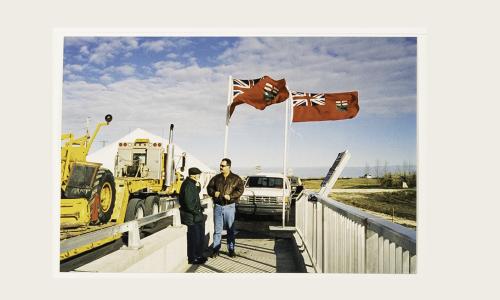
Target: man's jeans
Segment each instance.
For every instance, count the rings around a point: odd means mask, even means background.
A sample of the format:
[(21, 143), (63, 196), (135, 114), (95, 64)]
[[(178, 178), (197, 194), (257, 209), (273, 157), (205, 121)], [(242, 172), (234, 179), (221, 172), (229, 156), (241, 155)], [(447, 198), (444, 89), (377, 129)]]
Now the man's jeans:
[(219, 251), (221, 244), (221, 237), (224, 226), (227, 230), (227, 241), (228, 251), (234, 251), (235, 245), (235, 227), (234, 229), (235, 212), (236, 208), (234, 203), (223, 206), (215, 203), (214, 214), (214, 240), (213, 245), (214, 251)]

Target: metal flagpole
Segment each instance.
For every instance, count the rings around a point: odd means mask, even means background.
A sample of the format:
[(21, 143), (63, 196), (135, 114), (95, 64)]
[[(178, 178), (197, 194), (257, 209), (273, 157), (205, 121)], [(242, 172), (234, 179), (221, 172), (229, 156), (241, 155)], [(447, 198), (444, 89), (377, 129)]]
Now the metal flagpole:
[[(289, 92), (290, 93), (289, 97), (286, 101), (285, 116), (284, 141), (284, 146), (283, 167), (283, 172), (284, 178), (283, 182), (282, 205), (282, 227), (285, 227), (285, 185), (287, 176), (286, 172), (287, 158), (287, 153), (288, 131), (288, 124), (289, 104), (289, 100), (291, 96), (291, 93)], [(290, 91), (288, 88), (287, 86), (288, 91)], [(291, 199), (288, 200), (291, 201)]]
[(227, 158), (227, 148), (228, 132), (230, 117), (230, 106), (232, 101), (233, 87), (232, 77), (230, 74), (229, 78), (229, 82), (228, 95), (226, 111), (226, 121), (225, 132), (224, 147), (224, 151), (223, 158)]

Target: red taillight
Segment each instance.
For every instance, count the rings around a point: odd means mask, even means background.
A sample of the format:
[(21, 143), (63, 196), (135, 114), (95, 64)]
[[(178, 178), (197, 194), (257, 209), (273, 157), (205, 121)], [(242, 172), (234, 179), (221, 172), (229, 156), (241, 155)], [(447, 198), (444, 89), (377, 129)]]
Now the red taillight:
[(157, 145), (157, 143), (153, 143), (153, 146), (156, 147)]
[(122, 145), (121, 141), (119, 144), (120, 148)]
[(158, 146), (161, 147), (161, 143), (158, 143)]

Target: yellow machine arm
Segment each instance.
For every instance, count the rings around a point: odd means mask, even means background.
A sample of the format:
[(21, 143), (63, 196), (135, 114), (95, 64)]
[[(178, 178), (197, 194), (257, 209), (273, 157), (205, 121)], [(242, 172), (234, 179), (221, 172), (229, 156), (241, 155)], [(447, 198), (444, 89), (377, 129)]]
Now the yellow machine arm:
[(86, 134), (79, 138), (75, 138), (73, 134), (61, 134), (61, 142), (67, 141), (61, 146), (61, 178), (62, 188), (64, 189), (67, 183), (70, 173), (71, 164), (75, 162), (86, 162), (86, 158), (89, 151), (101, 127), (109, 124), (112, 120), (112, 116), (108, 114), (104, 117), (106, 122), (102, 122), (97, 125), (92, 137)]

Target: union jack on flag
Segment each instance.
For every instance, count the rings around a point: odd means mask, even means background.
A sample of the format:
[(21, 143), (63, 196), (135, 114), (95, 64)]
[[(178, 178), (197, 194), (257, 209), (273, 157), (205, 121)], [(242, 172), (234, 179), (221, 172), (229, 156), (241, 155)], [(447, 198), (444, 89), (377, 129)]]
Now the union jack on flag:
[(247, 80), (237, 79), (233, 79), (233, 99), (242, 94), (246, 91), (251, 88), (260, 81), (260, 77), (259, 79), (251, 79)]
[(294, 107), (303, 106), (310, 106), (325, 105), (325, 94), (323, 93), (318, 94), (314, 93), (309, 93), (297, 92), (291, 91), (292, 95), (293, 105)]
[(338, 110), (343, 111), (347, 111), (348, 107), (348, 101), (344, 100), (337, 100), (336, 102), (336, 106)]

